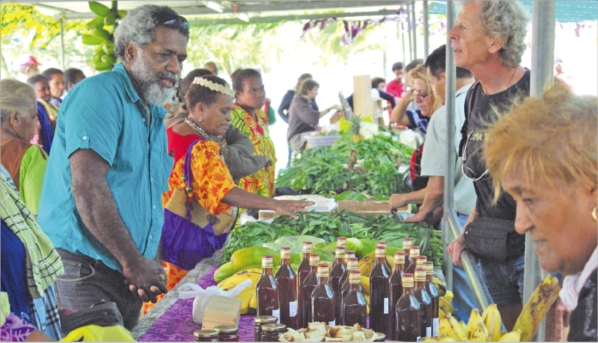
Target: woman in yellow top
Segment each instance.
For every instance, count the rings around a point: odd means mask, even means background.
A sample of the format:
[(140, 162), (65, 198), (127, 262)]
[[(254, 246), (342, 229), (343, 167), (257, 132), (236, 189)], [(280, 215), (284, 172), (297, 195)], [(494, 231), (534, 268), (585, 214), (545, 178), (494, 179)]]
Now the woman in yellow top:
[(233, 73), (232, 78), (233, 87), (236, 97), (236, 101), (232, 110), (232, 120), (231, 124), (236, 127), (248, 137), (254, 145), (255, 149), (254, 154), (264, 156), (268, 158), (272, 161), (272, 165), (268, 168), (262, 169), (252, 175), (242, 178), (239, 183), (239, 187), (249, 192), (266, 197), (271, 197), (274, 192), (275, 173), (276, 155), (274, 145), (270, 137), (268, 125), (268, 116), (263, 109), (265, 101), (265, 91), (261, 76), (258, 71), (251, 69), (241, 69)]
[[(294, 212), (302, 211), (313, 203), (304, 201), (281, 201), (247, 192), (235, 184), (223, 157), (221, 136), (225, 134), (229, 127), (234, 94), (225, 81), (214, 75), (195, 78), (185, 97), (186, 106), (189, 111), (187, 118), (182, 122), (169, 128), (168, 150), (174, 152), (176, 161), (168, 182), (170, 188), (163, 196), (164, 206), (169, 201), (174, 191), (178, 188), (194, 199), (213, 217), (225, 212), (229, 212), (232, 206), (249, 209), (268, 209), (297, 218)], [(180, 242), (182, 235), (169, 235), (175, 225), (168, 220), (170, 214), (166, 211), (162, 242), (162, 256), (164, 260), (179, 259), (182, 244), (202, 257), (211, 256), (215, 250), (222, 247), (228, 234), (215, 234), (212, 223), (202, 229), (208, 236), (203, 242), (187, 241)], [(172, 264), (164, 262), (168, 277), (167, 288), (172, 289), (188, 272)], [(187, 184), (187, 180), (191, 180), (191, 187)], [(176, 153), (183, 149), (185, 153)], [(151, 306), (144, 306), (146, 310)]]

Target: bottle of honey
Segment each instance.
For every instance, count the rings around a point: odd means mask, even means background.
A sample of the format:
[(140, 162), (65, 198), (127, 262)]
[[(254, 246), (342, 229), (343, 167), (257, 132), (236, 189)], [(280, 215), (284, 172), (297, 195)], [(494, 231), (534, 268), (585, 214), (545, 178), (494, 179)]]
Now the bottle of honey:
[(330, 273), (330, 285), (335, 295), (338, 295), (335, 303), (336, 307), (335, 311), (336, 317), (336, 322), (341, 323), (341, 293), (341, 287), (340, 280), (342, 276), (347, 270), (345, 262), (345, 247), (343, 246), (337, 245), (336, 250), (336, 256), (335, 260), (336, 264), (332, 269)]
[(319, 254), (310, 254), (310, 272), (301, 286), (301, 289), (299, 301), (303, 307), (303, 311), (302, 315), (303, 319), (303, 323), (305, 323), (305, 327), (307, 327), (307, 323), (313, 322), (312, 317), (312, 300), (311, 296), (318, 284), (318, 275), (317, 270), (320, 259)]
[(405, 254), (405, 262), (404, 269), (405, 273), (406, 271), (410, 266), (412, 262), (411, 259), (410, 255), (410, 251), (412, 246), (412, 239), (408, 237), (404, 238), (402, 243), (403, 251)]
[[(336, 248), (342, 247), (343, 248), (346, 250), (346, 237), (337, 237)], [(333, 270), (337, 263), (338, 263), (336, 258), (332, 263), (330, 271), (331, 270)]]
[(288, 328), (297, 329), (297, 315), (298, 307), (297, 300), (296, 275), (290, 263), (291, 255), (290, 247), (281, 247), (281, 265), (275, 276), (275, 278), (278, 288), (278, 293), (280, 309), (280, 323), (285, 324)]
[(324, 322), (331, 326), (336, 325), (335, 306), (335, 295), (329, 283), (329, 270), (327, 264), (323, 263), (318, 265), (317, 269), (318, 277), (318, 284), (311, 296), (312, 304), (312, 322)]
[(433, 308), (432, 331), (432, 337), (438, 337), (439, 319), (439, 293), (438, 289), (434, 283), (433, 280), (434, 267), (433, 262), (425, 262), (426, 274), (426, 289), (430, 295), (432, 299)]
[(415, 269), (415, 281), (414, 294), (419, 302), (420, 303), (421, 319), (421, 337), (432, 337), (433, 310), (433, 306), (431, 297), (426, 289), (426, 272), (425, 268), (419, 267)]
[[(390, 273), (392, 273), (392, 267), (386, 258), (385, 263), (385, 264)], [(385, 241), (378, 241), (377, 244), (383, 246), (385, 251), (387, 250), (387, 245)]]
[(417, 342), (421, 336), (421, 310), (419, 302), (414, 294), (414, 281), (413, 274), (405, 273), (403, 276), (403, 294), (395, 306), (396, 318), (395, 328), (396, 332), (396, 337), (390, 337), (389, 340), (394, 341), (413, 342)]
[(345, 256), (345, 260), (347, 268), (339, 280), (339, 284), (340, 284), (342, 288), (343, 286), (348, 279), (348, 274), (349, 266), (353, 261), (357, 261), (356, 263), (358, 266), (358, 260), (353, 253), (353, 256), (350, 256), (350, 252), (347, 252)]
[[(410, 251), (410, 265), (405, 267), (405, 273), (414, 274), (416, 266), (417, 259), (420, 255), (419, 246), (411, 246)], [(407, 263), (407, 256), (406, 258), (406, 265)]]
[(390, 272), (386, 266), (386, 251), (384, 246), (378, 245), (375, 251), (376, 262), (370, 274), (370, 328), (376, 332), (380, 332), (388, 335), (389, 296), (389, 286)]
[(402, 276), (404, 275), (403, 269), (405, 261), (405, 252), (395, 252), (394, 259), (395, 267), (389, 281), (389, 302), (390, 310), (389, 308), (388, 333), (388, 337), (396, 337), (395, 326), (396, 318), (395, 306), (401, 296), (403, 292)]
[(303, 328), (307, 327), (307, 322), (304, 321), (304, 315), (303, 302), (299, 299), (304, 299), (304, 296), (302, 294), (302, 285), (311, 270), (310, 265), (310, 255), (312, 251), (312, 242), (303, 242), (302, 248), (303, 258), (301, 262), (298, 267), (296, 276), (297, 278), (297, 288), (298, 308), (297, 324), (297, 328)]
[(359, 270), (350, 270), (349, 277), (350, 289), (346, 296), (343, 298), (342, 305), (343, 318), (342, 325), (353, 326), (358, 322), (362, 328), (366, 327), (367, 304), (363, 292), (362, 286), (360, 280), (361, 276)]
[(266, 256), (262, 256), (262, 266), (263, 270), (262, 275), (256, 286), (257, 308), (257, 316), (274, 316), (280, 319), (280, 310), (278, 296), (278, 290), (276, 280), (272, 274), (273, 262), (273, 257), (265, 255)]
[[(345, 281), (343, 282), (341, 287), (341, 291), (339, 295), (337, 295), (337, 300), (340, 300), (341, 304), (340, 308), (343, 308), (344, 299), (350, 290), (351, 288), (350, 281), (348, 276), (351, 271), (359, 271), (358, 264), (358, 258), (350, 258), (347, 265), (347, 269), (345, 273), (346, 277)], [(343, 318), (345, 312), (341, 311), (340, 316), (341, 321), (338, 323), (342, 323), (344, 319)], [(359, 288), (362, 293), (364, 293), (363, 285), (359, 282)]]

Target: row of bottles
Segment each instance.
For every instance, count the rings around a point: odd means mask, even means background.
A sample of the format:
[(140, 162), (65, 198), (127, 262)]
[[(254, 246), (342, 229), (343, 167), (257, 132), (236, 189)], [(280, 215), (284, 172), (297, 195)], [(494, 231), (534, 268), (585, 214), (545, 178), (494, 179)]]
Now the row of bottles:
[[(302, 248), (303, 258), (295, 274), (290, 264), (290, 249), (285, 247), (281, 249), (281, 266), (276, 275), (272, 275), (272, 256), (262, 256), (263, 275), (257, 285), (257, 316), (272, 315), (278, 317), (280, 323), (294, 329), (307, 327), (308, 322), (324, 322), (330, 325), (353, 325), (357, 323), (366, 328), (366, 316), (367, 307), (357, 259), (353, 252), (346, 251), (346, 241), (342, 237), (337, 241), (336, 256), (330, 270), (327, 264), (320, 264), (319, 254), (312, 254), (312, 242), (304, 242)], [(394, 272), (386, 258), (386, 247), (384, 242), (379, 242), (375, 250), (376, 261), (370, 276), (370, 326), (372, 330), (383, 333), (391, 340), (411, 341), (421, 337), (437, 335), (438, 319), (438, 291), (432, 282), (433, 262), (427, 262), (426, 256), (419, 256), (419, 247), (411, 245), (411, 239), (405, 238), (403, 244), (404, 252), (396, 252), (394, 258)], [(413, 336), (415, 328), (417, 336)]]

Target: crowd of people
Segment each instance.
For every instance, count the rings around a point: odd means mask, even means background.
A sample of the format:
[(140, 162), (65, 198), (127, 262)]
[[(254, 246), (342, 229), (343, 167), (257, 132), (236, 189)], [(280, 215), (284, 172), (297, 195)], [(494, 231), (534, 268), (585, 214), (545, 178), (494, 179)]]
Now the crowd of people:
[[(189, 22), (167, 6), (145, 5), (130, 11), (115, 31), (115, 51), (119, 61), (112, 71), (86, 78), (82, 70), (50, 68), (39, 74), (40, 63), (31, 55), (20, 68), (28, 81), (0, 80), (1, 139), (2, 291), (2, 340), (56, 340), (62, 337), (59, 308), (82, 311), (104, 301), (115, 303), (126, 329), (135, 327), (142, 313), (174, 287), (196, 263), (223, 246), (240, 210), (268, 209), (296, 218), (311, 202), (273, 200), (277, 147), (269, 136), (270, 108), (260, 71), (240, 68), (231, 75), (231, 85), (221, 78), (213, 61), (180, 77), (189, 42)], [(459, 260), (464, 249), (475, 256), (491, 297), (499, 308), (505, 327), (510, 331), (522, 308), (525, 232), (529, 232), (543, 269), (564, 276), (561, 300), (571, 313), (570, 340), (596, 340), (597, 199), (597, 97), (575, 95), (561, 78), (539, 98), (530, 98), (530, 70), (521, 66), (528, 15), (517, 1), (466, 1), (449, 33), (452, 45), (439, 47), (423, 60), (393, 64), (394, 80), (372, 78), (372, 87), (389, 103), (391, 121), (422, 132), (424, 143), (414, 152), (410, 194), (390, 194), (390, 211), (410, 203), (419, 204), (419, 212), (405, 221), (438, 224), (442, 215), (445, 182), (454, 182), (454, 205), (464, 230), (447, 248), (454, 263), (455, 310), (464, 322), (476, 303)], [(320, 84), (309, 74), (301, 74), (295, 87), (286, 94), (277, 112), (289, 126), (287, 134), (289, 157), (306, 149), (306, 136), (320, 129), (319, 119), (339, 106), (333, 105), (321, 111), (315, 101)], [(457, 67), (454, 147), (458, 158), (451, 164), (444, 159), (447, 139), (446, 53), (453, 53)], [(444, 180), (449, 167), (456, 172), (454, 180)], [(176, 107), (163, 108), (174, 100)]]

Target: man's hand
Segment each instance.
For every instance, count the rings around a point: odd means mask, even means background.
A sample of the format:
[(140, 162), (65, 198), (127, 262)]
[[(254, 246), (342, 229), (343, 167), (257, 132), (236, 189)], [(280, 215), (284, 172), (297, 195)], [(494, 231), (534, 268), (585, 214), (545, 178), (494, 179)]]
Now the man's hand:
[[(453, 261), (453, 264), (458, 266), (462, 266), (460, 255), (461, 253), (466, 247), (463, 233), (451, 243), (447, 246), (447, 251), (451, 257)], [(464, 230), (465, 232), (465, 227)]]
[(390, 211), (391, 213), (395, 211), (398, 208), (406, 206), (408, 203), (405, 194), (392, 194), (389, 201), (390, 207)]
[(168, 292), (167, 288), (165, 284), (166, 278), (165, 272), (160, 263), (142, 256), (140, 260), (134, 261), (130, 266), (123, 266), (123, 274), (126, 280), (129, 284), (129, 288), (132, 292), (136, 292), (143, 301), (155, 303), (157, 300), (156, 296)]
[(306, 212), (305, 207), (310, 206), (315, 204), (311, 201), (305, 201), (283, 200), (276, 200), (276, 205), (274, 209), (277, 213), (284, 215), (288, 215), (295, 219), (299, 219), (295, 212)]

